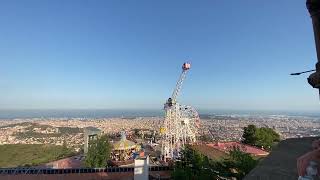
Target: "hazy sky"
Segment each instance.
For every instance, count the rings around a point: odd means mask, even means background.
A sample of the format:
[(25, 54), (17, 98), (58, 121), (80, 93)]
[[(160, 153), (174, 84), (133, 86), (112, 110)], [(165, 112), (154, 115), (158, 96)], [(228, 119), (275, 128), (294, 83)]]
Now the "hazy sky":
[(305, 6), (305, 0), (270, 0), (266, 1), (246, 0), (231, 1), (205, 0), (200, 1), (176, 0), (143, 1), (121, 0), (96, 0), (90, 1), (52, 0), (25, 1), (3, 0), (0, 4), (0, 109), (61, 108), (109, 108), (160, 109), (171, 94), (181, 70), (181, 64), (189, 58), (192, 63), (192, 67), (188, 75), (179, 98), (181, 103), (192, 105), (199, 109), (315, 110), (319, 109), (318, 92), (307, 84), (306, 75), (294, 77), (290, 73), (314, 68), (316, 57), (311, 20)]

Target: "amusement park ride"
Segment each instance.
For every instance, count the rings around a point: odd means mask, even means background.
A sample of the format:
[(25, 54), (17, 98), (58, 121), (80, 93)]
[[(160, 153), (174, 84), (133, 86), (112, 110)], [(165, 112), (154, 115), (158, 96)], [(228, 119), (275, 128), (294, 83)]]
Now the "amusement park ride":
[(164, 106), (165, 114), (165, 118), (164, 123), (159, 132), (162, 134), (162, 149), (161, 153), (164, 160), (169, 159), (176, 159), (179, 155), (180, 149), (186, 145), (184, 144), (192, 143), (196, 141), (196, 137), (197, 131), (200, 125), (200, 119), (197, 111), (193, 107), (184, 105), (180, 105), (177, 101), (177, 99), (181, 90), (183, 82), (186, 77), (186, 75), (191, 66), (191, 63), (184, 63), (182, 66), (182, 72), (178, 81), (171, 97), (167, 101)]

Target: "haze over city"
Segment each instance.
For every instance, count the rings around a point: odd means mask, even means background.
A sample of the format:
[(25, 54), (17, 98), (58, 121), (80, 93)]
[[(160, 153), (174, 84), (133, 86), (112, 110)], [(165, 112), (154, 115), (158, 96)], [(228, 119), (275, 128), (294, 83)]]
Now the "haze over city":
[(212, 110), (216, 109), (239, 110), (268, 110), (313, 111), (318, 109), (318, 93), (307, 84), (306, 75), (294, 77), (289, 73), (313, 69), (316, 58), (312, 28), (309, 16), (302, 1), (283, 0), (279, 1), (272, 0), (264, 2), (246, 1), (236, 1), (231, 3), (227, 1), (203, 1), (197, 4), (190, 1), (129, 1), (125, 3), (117, 1), (98, 1), (91, 3), (84, 1), (29, 1), (22, 2), (14, 1), (2, 1), (0, 8), (0, 109), (161, 109), (165, 101), (171, 94), (180, 71), (176, 71), (184, 61), (191, 61), (192, 67), (180, 97), (182, 103), (191, 104), (198, 109)]

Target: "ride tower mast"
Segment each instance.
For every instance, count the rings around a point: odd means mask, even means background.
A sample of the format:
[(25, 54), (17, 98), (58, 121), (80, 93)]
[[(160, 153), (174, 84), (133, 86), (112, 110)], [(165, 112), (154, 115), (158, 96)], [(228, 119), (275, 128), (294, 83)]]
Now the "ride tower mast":
[(163, 126), (160, 130), (160, 132), (162, 135), (162, 148), (161, 150), (163, 159), (176, 159), (179, 155), (180, 150), (184, 145), (188, 143), (192, 143), (196, 141), (196, 137), (197, 129), (199, 126), (199, 120), (200, 122), (199, 116), (196, 110), (190, 106), (180, 105), (177, 101), (180, 92), (187, 73), (190, 68), (191, 68), (191, 64), (186, 62), (182, 66), (182, 72), (178, 80), (175, 88), (172, 94), (171, 98), (168, 99), (164, 106), (165, 114), (165, 118)]

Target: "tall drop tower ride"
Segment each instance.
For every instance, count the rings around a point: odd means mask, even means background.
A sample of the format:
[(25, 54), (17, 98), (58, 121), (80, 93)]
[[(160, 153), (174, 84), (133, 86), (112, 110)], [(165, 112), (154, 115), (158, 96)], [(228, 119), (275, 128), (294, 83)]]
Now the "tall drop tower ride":
[(196, 141), (196, 136), (200, 123), (200, 119), (197, 111), (193, 107), (184, 105), (180, 105), (177, 101), (177, 99), (181, 90), (183, 82), (189, 69), (191, 68), (191, 63), (184, 63), (182, 66), (182, 72), (174, 90), (171, 97), (167, 101), (164, 106), (165, 114), (165, 118), (164, 123), (159, 132), (162, 134), (162, 155), (164, 160), (168, 159), (176, 159), (179, 155), (180, 150), (186, 145), (184, 144), (192, 143)]

